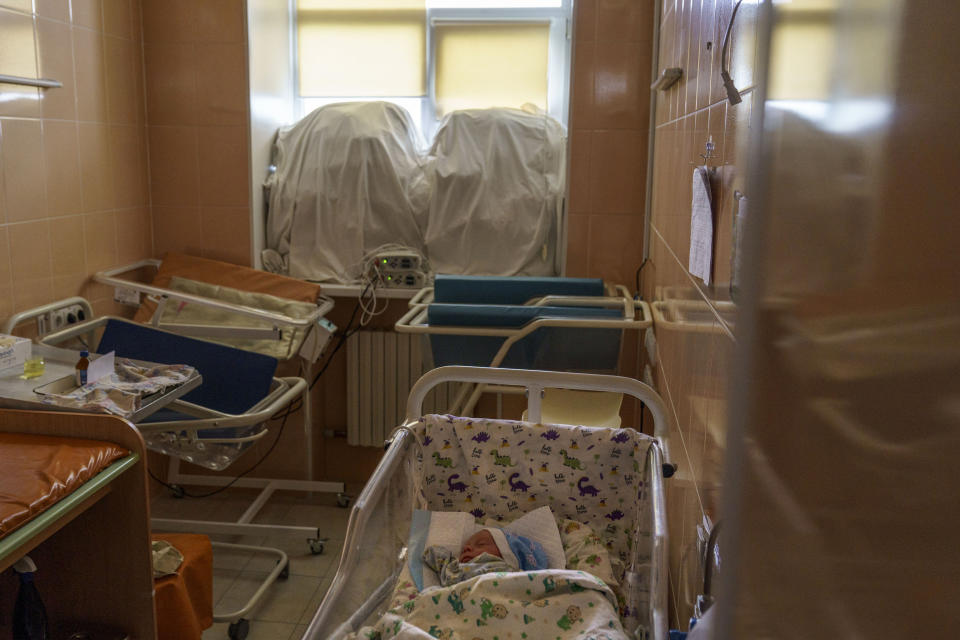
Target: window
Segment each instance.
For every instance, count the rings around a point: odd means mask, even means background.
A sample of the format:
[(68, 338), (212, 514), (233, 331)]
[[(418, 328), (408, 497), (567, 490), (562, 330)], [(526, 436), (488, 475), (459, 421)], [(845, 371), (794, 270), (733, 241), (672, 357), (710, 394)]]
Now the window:
[(298, 0), (296, 22), (298, 89), (299, 118), (327, 103), (362, 100), (387, 100), (406, 108), (429, 140), (443, 116), (453, 110), (497, 106), (520, 107), (529, 102), (567, 125), (570, 56), (569, 28), (572, 0)]

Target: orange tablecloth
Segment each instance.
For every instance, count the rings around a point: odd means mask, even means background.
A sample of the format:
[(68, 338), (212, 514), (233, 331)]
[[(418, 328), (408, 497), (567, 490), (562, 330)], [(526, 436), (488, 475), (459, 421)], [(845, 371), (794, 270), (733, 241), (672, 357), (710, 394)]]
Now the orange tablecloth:
[(201, 640), (202, 631), (213, 624), (212, 570), (212, 548), (209, 538), (203, 534), (152, 534), (152, 540), (165, 540), (178, 549), (185, 558), (177, 574), (154, 579), (158, 640)]

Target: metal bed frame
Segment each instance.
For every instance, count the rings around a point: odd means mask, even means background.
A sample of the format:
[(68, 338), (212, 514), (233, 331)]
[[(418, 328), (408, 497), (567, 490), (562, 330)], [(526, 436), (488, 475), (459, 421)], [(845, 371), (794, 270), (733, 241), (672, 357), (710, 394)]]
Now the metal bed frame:
[[(261, 491), (243, 514), (235, 522), (218, 522), (161, 518), (151, 518), (151, 529), (172, 532), (198, 532), (212, 534), (264, 536), (274, 534), (296, 534), (304, 537), (312, 553), (323, 553), (325, 540), (316, 527), (261, 524), (252, 521), (277, 490), (337, 493), (341, 506), (345, 506), (343, 483), (261, 478), (241, 478), (235, 481), (217, 476), (179, 473), (179, 458), (169, 454), (170, 466), (169, 483), (173, 485), (188, 484), (207, 486), (224, 486), (230, 483), (237, 487), (257, 488)], [(242, 415), (229, 414), (200, 406), (177, 397), (167, 407), (197, 418), (190, 420), (141, 423), (136, 425), (141, 433), (174, 431), (186, 433), (186, 437), (198, 439), (197, 432), (205, 429), (246, 427), (264, 422), (298, 397), (308, 393), (306, 381), (298, 377), (274, 377), (268, 394)], [(276, 564), (245, 604), (235, 611), (213, 614), (214, 622), (231, 622), (228, 632), (230, 638), (240, 640), (247, 635), (249, 623), (246, 619), (272, 584), (290, 573), (287, 553), (277, 548), (212, 541), (214, 548), (254, 552), (276, 558)], [(86, 316), (93, 316), (92, 307), (86, 299), (73, 297), (12, 315), (3, 329), (8, 333), (19, 324), (64, 307), (79, 305)], [(126, 321), (122, 318), (103, 317), (83, 321), (42, 337), (41, 344), (54, 346), (83, 335), (90, 337), (110, 319)], [(267, 428), (246, 437), (203, 438), (203, 442), (236, 444), (255, 441), (267, 434)], [(309, 438), (310, 422), (305, 422)]]
[[(232, 487), (261, 489), (260, 493), (242, 516), (232, 523), (189, 520), (152, 519), (153, 526), (167, 531), (202, 532), (216, 534), (262, 536), (276, 534), (294, 534), (306, 536), (313, 552), (322, 553), (324, 542), (316, 528), (258, 524), (252, 521), (274, 493), (280, 490), (307, 492), (337, 493), (343, 507), (344, 483), (334, 482), (245, 477), (233, 482)], [(238, 428), (258, 424), (267, 420), (299, 396), (306, 396), (307, 384), (302, 377), (274, 377), (269, 394), (244, 414), (232, 415), (199, 406), (181, 399), (172, 401), (168, 407), (197, 418), (192, 420), (143, 423), (137, 425), (141, 432), (184, 431), (195, 436), (197, 431), (218, 428)], [(126, 319), (104, 316), (72, 325), (65, 329), (42, 337), (40, 343), (55, 346), (76, 337), (93, 332), (111, 319), (130, 322)], [(174, 485), (184, 484), (202, 486), (219, 487), (231, 483), (230, 479), (217, 476), (180, 473), (178, 457), (170, 456), (168, 482)], [(12, 319), (20, 322), (58, 307), (58, 302), (18, 314)], [(256, 440), (267, 434), (265, 430), (251, 436), (211, 440), (207, 442), (241, 443)], [(305, 422), (305, 430), (310, 437), (310, 422)], [(60, 303), (76, 304), (75, 298)]]
[[(633, 299), (628, 290), (622, 285), (608, 286), (607, 293), (620, 295), (594, 296), (570, 296), (550, 295), (534, 298), (526, 302), (525, 306), (553, 306), (623, 308), (623, 317), (618, 319), (588, 318), (538, 317), (517, 328), (431, 326), (427, 321), (427, 310), (434, 297), (434, 287), (422, 288), (409, 302), (409, 309), (394, 326), (397, 332), (424, 335), (446, 335), (500, 337), (505, 339), (489, 366), (495, 368), (500, 367), (513, 345), (538, 330), (547, 327), (566, 328), (620, 329), (643, 330), (653, 325), (653, 315), (646, 301)], [(503, 386), (484, 384), (463, 384), (451, 407), (447, 410), (455, 415), (471, 416), (482, 394), (486, 392), (501, 393), (514, 393), (515, 389)]]
[(667, 440), (668, 428), (668, 414), (664, 402), (651, 387), (634, 379), (611, 375), (457, 366), (447, 366), (428, 371), (412, 388), (408, 398), (405, 423), (396, 429), (388, 442), (389, 448), (352, 508), (338, 570), (322, 603), (303, 636), (304, 640), (319, 640), (338, 636), (345, 630), (355, 630), (383, 603), (399, 575), (396, 571), (380, 584), (350, 618), (335, 630), (331, 630), (333, 605), (342, 597), (351, 574), (364, 561), (365, 553), (360, 547), (361, 534), (368, 524), (373, 510), (385, 492), (389, 481), (405, 461), (407, 452), (417, 441), (410, 428), (420, 417), (424, 398), (437, 385), (450, 382), (519, 387), (524, 389), (528, 402), (528, 421), (536, 423), (541, 420), (541, 402), (545, 389), (553, 388), (622, 393), (640, 399), (650, 411), (654, 419), (656, 442), (648, 450), (650, 468), (662, 473), (651, 472), (653, 525), (651, 556), (656, 571), (650, 580), (650, 591), (655, 594), (651, 602), (652, 640), (667, 640), (668, 618), (666, 593), (668, 538), (663, 478), (672, 476), (677, 467), (671, 462)]
[[(258, 339), (279, 338), (284, 327), (307, 330), (315, 324), (318, 319), (326, 315), (334, 306), (333, 300), (325, 297), (319, 299), (317, 309), (306, 318), (296, 318), (273, 312), (222, 301), (124, 278), (119, 275), (142, 268), (151, 267), (159, 269), (162, 263), (160, 259), (144, 259), (134, 263), (98, 272), (92, 276), (94, 281), (108, 286), (135, 290), (156, 300), (158, 305), (151, 321), (152, 326), (182, 334), (200, 337), (225, 337)], [(161, 318), (165, 305), (171, 301), (193, 303), (273, 323), (273, 328), (241, 327), (213, 327), (206, 325), (177, 324), (161, 323)]]

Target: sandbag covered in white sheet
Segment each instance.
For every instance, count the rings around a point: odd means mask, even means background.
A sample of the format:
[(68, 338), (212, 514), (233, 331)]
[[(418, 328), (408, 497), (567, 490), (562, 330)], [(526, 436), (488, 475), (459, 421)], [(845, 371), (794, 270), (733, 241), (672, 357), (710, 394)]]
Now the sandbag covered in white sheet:
[(348, 282), (359, 278), (364, 254), (384, 244), (397, 243), (414, 248), (423, 247), (421, 235), (429, 194), (421, 164), (417, 132), (411, 117), (404, 109), (387, 102), (356, 102), (334, 104), (320, 107), (294, 125), (278, 131), (274, 161), (278, 171), (266, 180), (270, 193), (267, 233), (268, 248), (278, 252), (286, 264), (289, 275), (310, 280)]
[(565, 175), (565, 134), (561, 124), (548, 116), (515, 109), (495, 108), (451, 112), (440, 126), (431, 149), (427, 167), (433, 188), (425, 237), (427, 255), (435, 272), (483, 275), (516, 275), (549, 276), (558, 274), (555, 263), (556, 234), (559, 226)]

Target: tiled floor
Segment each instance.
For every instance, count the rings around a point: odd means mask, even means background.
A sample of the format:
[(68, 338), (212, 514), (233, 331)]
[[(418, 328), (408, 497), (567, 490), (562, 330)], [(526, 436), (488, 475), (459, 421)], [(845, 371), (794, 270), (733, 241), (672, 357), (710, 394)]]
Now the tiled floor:
[[(211, 535), (211, 540), (279, 548), (288, 554), (291, 576), (272, 585), (251, 615), (248, 640), (289, 640), (301, 638), (335, 575), (350, 510), (336, 506), (335, 495), (277, 492), (253, 521), (259, 523), (319, 527), (322, 536), (328, 539), (323, 554), (313, 556), (305, 539), (296, 536), (250, 537)], [(238, 551), (214, 549), (214, 613), (235, 611), (243, 606), (273, 566), (272, 556)], [(256, 494), (252, 490), (230, 489), (216, 495), (201, 499), (175, 499), (167, 492), (158, 490), (151, 504), (153, 517), (225, 521), (233, 521), (243, 514)], [(202, 635), (204, 640), (227, 640), (228, 623), (216, 623)], [(347, 487), (350, 495), (357, 495), (360, 487)]]

